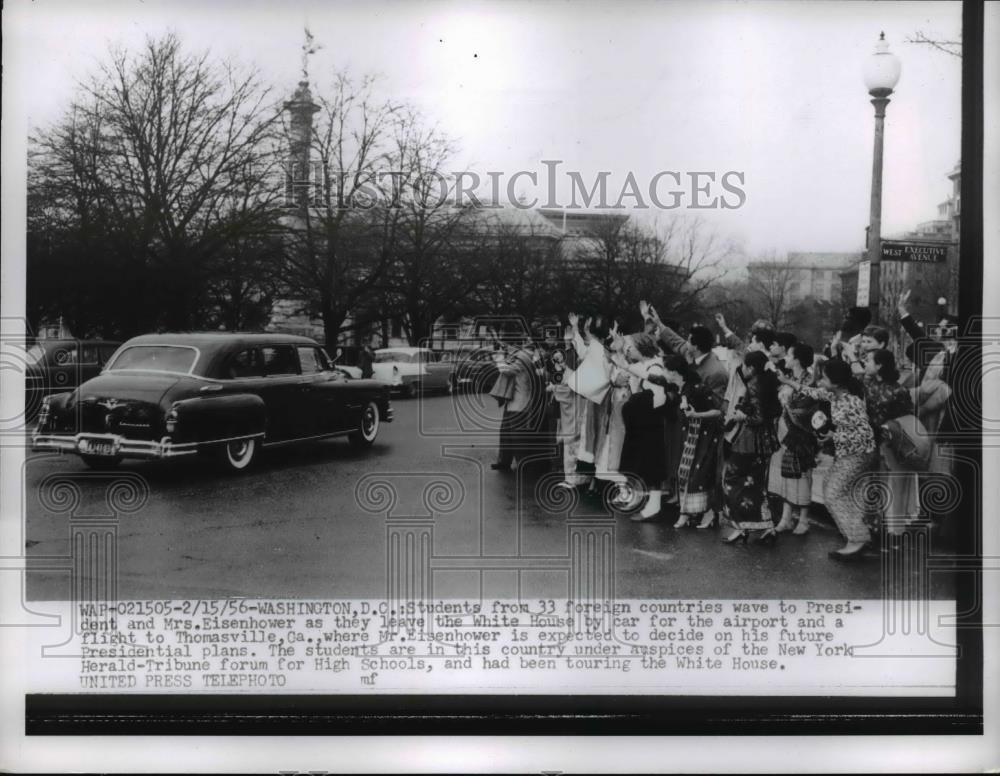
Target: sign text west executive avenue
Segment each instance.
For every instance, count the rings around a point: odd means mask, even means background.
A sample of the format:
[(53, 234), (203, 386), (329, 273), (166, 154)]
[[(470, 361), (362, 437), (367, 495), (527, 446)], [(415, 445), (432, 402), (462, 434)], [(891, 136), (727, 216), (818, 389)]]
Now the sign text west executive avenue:
[(941, 244), (935, 245), (927, 244), (883, 241), (881, 245), (881, 260), (886, 261), (898, 261), (928, 263), (946, 263), (949, 244)]

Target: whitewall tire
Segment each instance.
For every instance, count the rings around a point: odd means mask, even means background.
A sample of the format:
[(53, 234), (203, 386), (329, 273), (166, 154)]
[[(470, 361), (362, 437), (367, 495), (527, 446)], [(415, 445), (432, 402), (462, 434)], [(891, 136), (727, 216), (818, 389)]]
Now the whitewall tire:
[(254, 438), (249, 438), (230, 441), (222, 444), (218, 451), (220, 461), (227, 470), (237, 472), (249, 469), (255, 460), (259, 449), (258, 439)]
[(380, 426), (381, 420), (380, 411), (378, 405), (375, 401), (369, 401), (365, 406), (362, 412), (360, 425), (357, 431), (353, 432), (349, 435), (350, 442), (354, 445), (360, 447), (367, 447), (373, 444), (377, 436)]

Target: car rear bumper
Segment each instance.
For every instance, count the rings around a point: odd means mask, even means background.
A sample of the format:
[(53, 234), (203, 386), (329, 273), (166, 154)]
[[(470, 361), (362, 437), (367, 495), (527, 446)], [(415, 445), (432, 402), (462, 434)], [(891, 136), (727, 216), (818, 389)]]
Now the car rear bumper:
[[(200, 446), (209, 443), (197, 442), (174, 443), (169, 436), (158, 440), (137, 440), (113, 434), (80, 433), (75, 435), (36, 433), (32, 435), (32, 451), (58, 451), (74, 453), (80, 455), (107, 455), (118, 457), (149, 459), (166, 459), (196, 454)], [(218, 440), (219, 443), (233, 440)]]

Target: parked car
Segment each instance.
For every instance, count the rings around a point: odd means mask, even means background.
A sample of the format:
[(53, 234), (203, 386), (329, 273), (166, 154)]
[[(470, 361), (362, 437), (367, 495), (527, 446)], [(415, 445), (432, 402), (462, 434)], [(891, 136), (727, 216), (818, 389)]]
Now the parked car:
[(209, 333), (144, 335), (127, 341), (114, 355), (101, 374), (73, 390), (44, 398), (33, 438), (33, 450), (58, 450), (76, 453), (91, 467), (113, 466), (123, 458), (161, 459), (200, 453), (212, 453), (231, 471), (250, 467), (261, 448), (346, 434), (354, 445), (365, 447), (375, 442), (381, 423), (393, 420), (388, 387), (374, 380), (353, 380), (333, 368), (324, 350), (311, 338), (276, 334)]
[(504, 354), (489, 347), (482, 347), (469, 350), (457, 351), (457, 356), (454, 381), (456, 389), (469, 391), (484, 392), (491, 390), (499, 374), (497, 363), (497, 358), (503, 359)]
[(45, 395), (71, 389), (99, 374), (103, 366), (120, 346), (120, 342), (101, 340), (46, 339), (37, 341), (27, 350), (25, 374), (25, 407), (27, 417), (32, 418), (37, 412)]
[(431, 390), (440, 390), (451, 393), (453, 386), (453, 364), (440, 360), (441, 352), (419, 347), (396, 347), (376, 350), (373, 367), (375, 379), (385, 382), (394, 390), (408, 397), (416, 393)]

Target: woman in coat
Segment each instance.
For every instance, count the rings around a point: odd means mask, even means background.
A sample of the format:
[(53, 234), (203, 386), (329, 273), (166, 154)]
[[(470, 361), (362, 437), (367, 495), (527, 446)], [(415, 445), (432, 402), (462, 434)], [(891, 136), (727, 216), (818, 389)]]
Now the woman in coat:
[(775, 422), (781, 410), (778, 398), (775, 371), (764, 352), (754, 351), (744, 355), (742, 376), (747, 389), (732, 416), (736, 426), (723, 483), (728, 520), (737, 530), (724, 540), (728, 543), (739, 541), (746, 542), (750, 531), (760, 531), (760, 541), (772, 541), (776, 535), (775, 528), (766, 497), (768, 468), (771, 456), (778, 447), (775, 431)]

